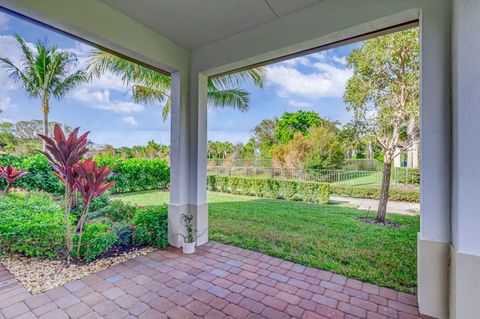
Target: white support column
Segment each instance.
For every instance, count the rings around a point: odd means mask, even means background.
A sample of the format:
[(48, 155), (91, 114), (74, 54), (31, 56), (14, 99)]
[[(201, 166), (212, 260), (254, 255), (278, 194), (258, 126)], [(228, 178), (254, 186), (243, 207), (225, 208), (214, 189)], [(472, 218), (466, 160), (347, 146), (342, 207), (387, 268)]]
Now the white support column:
[(197, 240), (198, 245), (205, 244), (208, 240), (208, 207), (206, 195), (207, 178), (207, 82), (208, 78), (201, 73), (191, 72), (190, 81), (190, 103), (189, 114), (190, 118), (189, 125), (190, 130), (189, 139), (189, 202), (189, 212), (194, 216), (195, 228), (200, 236)]
[(422, 9), (420, 21), (421, 45), (421, 155), (421, 230), (418, 236), (418, 300), (421, 313), (438, 319), (448, 318), (448, 257), (450, 238), (450, 205), (451, 139), (450, 135), (451, 125), (450, 82), (450, 9), (448, 3), (441, 5), (430, 3)]
[(450, 284), (450, 319), (468, 319), (479, 318), (480, 310), (480, 193), (480, 125), (480, 37), (471, 30), (478, 30), (480, 18), (480, 2), (476, 0), (453, 0), (452, 37), (452, 77), (453, 128), (452, 191), (452, 234)]
[(171, 101), (171, 139), (170, 162), (170, 201), (168, 215), (168, 222), (169, 228), (168, 232), (169, 238), (169, 243), (173, 246), (178, 247), (182, 247), (182, 237), (177, 234), (184, 234), (184, 228), (181, 222), (181, 215), (188, 213), (188, 197), (189, 179), (188, 172), (189, 162), (188, 155), (189, 151), (188, 120), (188, 73), (177, 72), (172, 74)]
[(207, 138), (207, 102), (206, 98), (207, 80), (206, 76), (189, 77), (188, 73), (178, 72), (172, 74), (171, 123), (171, 167), (170, 202), (168, 215), (169, 223), (169, 242), (172, 246), (181, 247), (183, 240), (178, 234), (185, 234), (181, 214), (190, 214), (194, 216), (194, 226), (201, 235), (197, 242), (198, 246), (208, 241), (208, 209), (206, 199), (206, 160)]

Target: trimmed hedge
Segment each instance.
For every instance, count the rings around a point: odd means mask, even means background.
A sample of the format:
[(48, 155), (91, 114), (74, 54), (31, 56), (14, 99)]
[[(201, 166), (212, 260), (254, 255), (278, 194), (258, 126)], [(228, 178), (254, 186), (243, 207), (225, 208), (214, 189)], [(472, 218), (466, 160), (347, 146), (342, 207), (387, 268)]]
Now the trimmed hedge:
[(167, 161), (160, 159), (142, 159), (138, 158), (122, 159), (119, 157), (102, 157), (94, 159), (101, 165), (105, 164), (113, 168), (113, 172), (118, 173), (113, 179), (116, 183), (112, 190), (113, 193), (119, 193), (137, 191), (160, 189), (166, 189), (169, 187), (170, 177), (170, 169)]
[[(18, 169), (27, 170), (29, 173), (22, 178), (14, 182), (13, 186), (35, 191), (39, 190), (58, 195), (64, 193), (64, 187), (52, 173), (52, 168), (48, 162), (47, 158), (41, 154), (35, 154), (31, 156), (0, 156), (0, 164), (4, 166), (11, 165)], [(2, 190), (5, 186), (5, 181), (0, 178), (0, 187)]]
[[(113, 168), (114, 172), (119, 174), (112, 179), (116, 181), (116, 185), (112, 188), (111, 192), (116, 193), (157, 189), (166, 189), (169, 187), (170, 169), (167, 161), (160, 159), (139, 159), (133, 158), (124, 160), (118, 157), (100, 157), (94, 159), (101, 165), (105, 164)], [(0, 156), (0, 164), (5, 166), (10, 164), (17, 168), (27, 170), (29, 174), (15, 182), (14, 186), (23, 188), (34, 191), (42, 190), (54, 194), (59, 195), (64, 192), (64, 187), (52, 173), (52, 169), (45, 156), (41, 154), (36, 154), (31, 156)], [(5, 187), (3, 180), (0, 180), (0, 190)]]
[(243, 195), (280, 199), (294, 200), (318, 203), (326, 203), (329, 201), (330, 189), (330, 184), (325, 183), (289, 180), (272, 179), (262, 178), (209, 175), (207, 178), (207, 185), (209, 190)]
[[(380, 187), (368, 187), (346, 186), (331, 186), (331, 193), (335, 195), (342, 196), (362, 198), (380, 199)], [(395, 201), (418, 202), (420, 201), (420, 192), (417, 190), (404, 190), (394, 189), (390, 188), (389, 193), (389, 200)]]
[(420, 169), (406, 168), (395, 168), (396, 172), (396, 182), (399, 183), (409, 184), (416, 185), (420, 185)]

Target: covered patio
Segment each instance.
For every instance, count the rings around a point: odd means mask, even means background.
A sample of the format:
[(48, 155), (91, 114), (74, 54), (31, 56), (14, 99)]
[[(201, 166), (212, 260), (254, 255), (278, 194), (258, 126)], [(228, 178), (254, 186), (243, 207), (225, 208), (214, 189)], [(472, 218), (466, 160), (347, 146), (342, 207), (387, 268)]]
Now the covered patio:
[(145, 256), (140, 256), (106, 270), (37, 295), (31, 295), (4, 270), (0, 268), (0, 306), (3, 318), (56, 318), (146, 318), (158, 319), (165, 318), (181, 319), (200, 318), (235, 318), (239, 319), (268, 318), (272, 319), (293, 318), (318, 319), (331, 318), (339, 319), (356, 318), (420, 318), (415, 296), (350, 279), (329, 272), (307, 267), (262, 254), (210, 241), (201, 247), (195, 255), (184, 255), (177, 249), (153, 252)]
[[(207, 98), (207, 78), (330, 48), (418, 25), (421, 36), (421, 231), (418, 235), (418, 308), (414, 297), (265, 256), (261, 254), (208, 242), (208, 231), (201, 236), (199, 253), (189, 258), (174, 251), (156, 252), (79, 281), (34, 297), (30, 296), (3, 272), (0, 308), (5, 318), (24, 317), (60, 318), (65, 317), (128, 317), (175, 318), (232, 316), (238, 318), (256, 317), (355, 318), (416, 318), (420, 313), (437, 318), (477, 319), (480, 312), (480, 218), (478, 214), (480, 177), (480, 146), (478, 142), (480, 109), (478, 49), (480, 38), (471, 34), (480, 19), (480, 2), (464, 0), (231, 0), (177, 0), (173, 1), (83, 0), (0, 0), (0, 5), (13, 13), (24, 16), (95, 45), (172, 75), (171, 111), (171, 190), (169, 212), (169, 234), (183, 232), (180, 221), (182, 212), (194, 215), (197, 229), (208, 229), (208, 208), (206, 198)], [(180, 237), (172, 235), (170, 243), (174, 248), (181, 246)]]

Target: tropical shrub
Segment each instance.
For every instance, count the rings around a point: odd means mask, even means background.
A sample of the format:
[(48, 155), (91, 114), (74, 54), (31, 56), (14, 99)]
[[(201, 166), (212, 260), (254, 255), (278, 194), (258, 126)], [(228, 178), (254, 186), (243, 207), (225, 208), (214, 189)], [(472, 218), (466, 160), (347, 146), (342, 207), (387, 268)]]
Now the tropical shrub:
[(276, 179), (245, 177), (236, 177), (228, 176), (210, 175), (207, 179), (207, 186), (209, 190), (236, 194), (279, 199), (295, 200), (319, 203), (326, 203), (329, 201), (330, 189), (330, 184), (326, 183)]
[(20, 253), (29, 257), (57, 258), (65, 253), (64, 243), (65, 239), (65, 222), (61, 207), (51, 199), (49, 195), (40, 193), (34, 194), (18, 194), (14, 193), (7, 196), (0, 196), (0, 248), (4, 252)]
[(8, 166), (4, 167), (0, 164), (0, 179), (4, 179), (6, 184), (6, 186), (4, 189), (4, 194), (8, 194), (10, 189), (13, 185), (13, 183), (28, 174), (29, 173), (25, 170), (19, 170), (15, 168), (15, 167), (11, 165), (6, 165)]
[(138, 158), (122, 159), (119, 157), (100, 157), (95, 160), (101, 165), (106, 165), (111, 168), (117, 175), (112, 178), (116, 183), (111, 192), (118, 193), (146, 190), (159, 189), (165, 189), (169, 187), (170, 171), (167, 161), (160, 159), (142, 159)]
[(109, 204), (98, 211), (97, 212), (96, 216), (101, 216), (109, 219), (114, 222), (125, 221), (131, 221), (134, 217), (138, 208), (136, 206), (130, 205), (119, 200), (112, 200)]
[[(57, 124), (54, 128), (54, 132), (53, 137), (39, 134), (39, 137), (43, 140), (45, 151), (40, 151), (48, 160), (54, 170), (53, 174), (65, 186), (64, 205), (64, 217), (66, 221), (66, 231), (65, 238), (67, 250), (67, 261), (69, 261), (73, 246), (72, 235), (72, 231), (69, 223), (71, 214), (71, 210), (76, 188), (77, 182), (76, 178), (78, 174), (74, 169), (74, 165), (78, 163), (88, 151), (87, 147), (88, 139), (88, 132), (78, 136), (79, 127), (75, 129), (66, 137), (61, 127)], [(83, 223), (84, 218), (80, 218), (80, 223)], [(88, 210), (88, 205), (84, 207)]]
[(168, 244), (168, 215), (166, 205), (161, 207), (151, 208), (141, 208), (138, 210), (133, 222), (134, 227), (133, 238), (135, 243), (140, 244), (146, 244), (158, 248), (165, 248)]
[[(109, 249), (117, 242), (117, 238), (112, 231), (111, 226), (107, 223), (93, 223), (85, 225), (85, 230), (83, 234), (79, 252), (81, 259), (88, 262), (94, 260), (103, 253)], [(74, 234), (73, 241), (74, 245), (78, 245), (79, 241), (79, 234)], [(78, 253), (75, 251), (71, 251), (76, 255)]]
[(116, 244), (116, 245), (126, 247), (131, 246), (133, 243), (133, 237), (134, 227), (132, 223), (130, 222), (125, 221), (122, 221), (118, 222), (113, 222), (112, 225), (112, 231), (115, 235), (117, 239)]
[(91, 201), (100, 196), (110, 189), (115, 183), (114, 181), (107, 182), (114, 175), (106, 166), (98, 167), (98, 164), (90, 158), (82, 162), (74, 164), (72, 168), (76, 175), (74, 179), (74, 185), (77, 192), (81, 195), (83, 202), (83, 209), (79, 219), (77, 227), (78, 233), (77, 258), (80, 258), (80, 251), (84, 224), (90, 208)]
[[(15, 185), (21, 188), (34, 191), (43, 191), (57, 195), (64, 194), (64, 188), (62, 184), (52, 173), (53, 170), (46, 157), (41, 154), (36, 154), (31, 156), (0, 156), (0, 165), (6, 166), (11, 165), (19, 169), (28, 171), (29, 173), (21, 179), (17, 181)], [(5, 188), (6, 184), (4, 180), (0, 180), (0, 188)]]
[(110, 200), (108, 196), (104, 194), (92, 200), (90, 204), (90, 211), (97, 211), (102, 209), (110, 204)]
[[(338, 186), (332, 185), (331, 190), (332, 194), (340, 196), (363, 198), (380, 199), (380, 187), (367, 187), (345, 186)], [(392, 188), (390, 188), (389, 193), (389, 199), (395, 201), (418, 202), (420, 201), (420, 192), (417, 190), (403, 190)]]

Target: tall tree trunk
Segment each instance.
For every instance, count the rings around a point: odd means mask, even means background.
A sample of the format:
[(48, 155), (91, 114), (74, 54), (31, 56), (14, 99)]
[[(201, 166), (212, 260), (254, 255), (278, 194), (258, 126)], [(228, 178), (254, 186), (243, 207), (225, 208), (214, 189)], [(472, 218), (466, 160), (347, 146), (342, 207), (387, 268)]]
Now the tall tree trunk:
[(382, 183), (381, 187), (379, 204), (376, 218), (376, 222), (380, 223), (384, 223), (387, 211), (387, 205), (389, 194), (390, 181), (391, 175), (391, 168), (392, 162), (390, 159), (388, 162), (384, 162), (384, 167), (383, 172)]
[[(49, 113), (49, 103), (47, 95), (42, 98), (42, 102), (43, 122), (43, 133), (45, 136), (49, 136), (49, 121), (48, 117)], [(46, 143), (47, 142), (43, 141), (43, 145), (42, 147), (43, 151), (46, 151)]]

